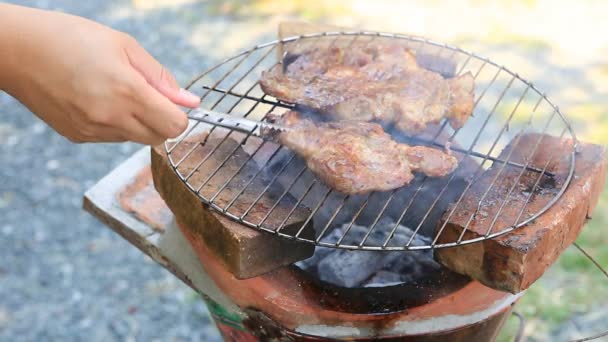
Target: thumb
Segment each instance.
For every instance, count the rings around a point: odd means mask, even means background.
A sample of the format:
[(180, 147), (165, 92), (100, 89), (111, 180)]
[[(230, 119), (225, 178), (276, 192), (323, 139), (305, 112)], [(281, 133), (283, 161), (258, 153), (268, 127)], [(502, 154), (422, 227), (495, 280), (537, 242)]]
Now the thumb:
[(173, 75), (143, 48), (136, 42), (128, 46), (125, 50), (130, 63), (145, 79), (149, 84), (175, 104), (192, 108), (197, 107), (200, 103), (200, 98), (179, 86)]

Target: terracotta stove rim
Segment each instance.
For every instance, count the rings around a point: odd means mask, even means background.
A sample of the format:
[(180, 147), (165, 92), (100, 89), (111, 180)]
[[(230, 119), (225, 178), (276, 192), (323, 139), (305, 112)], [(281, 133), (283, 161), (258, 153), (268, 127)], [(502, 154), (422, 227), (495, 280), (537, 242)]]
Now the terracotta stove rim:
[[(464, 287), (444, 297), (438, 298), (427, 304), (410, 308), (404, 311), (381, 314), (356, 314), (332, 310), (320, 307), (315, 301), (305, 297), (288, 296), (293, 287), (287, 287), (288, 284), (294, 285), (297, 281), (287, 270), (287, 265), (260, 276), (253, 278), (241, 280), (237, 279), (224, 268), (219, 260), (211, 258), (212, 254), (207, 248), (204, 242), (196, 237), (187, 227), (177, 220), (177, 226), (194, 245), (198, 256), (206, 272), (222, 291), (228, 294), (238, 306), (245, 308), (254, 308), (263, 312), (278, 323), (290, 329), (295, 329), (299, 326), (306, 325), (314, 325), (323, 322), (332, 326), (339, 326), (343, 324), (370, 327), (381, 320), (385, 320), (390, 316), (390, 322), (395, 322), (403, 320), (422, 322), (436, 317), (449, 315), (468, 316), (494, 308), (489, 315), (499, 312), (500, 308), (496, 309), (496, 302), (504, 302), (506, 307), (517, 300), (521, 294), (516, 295), (491, 289), (475, 281), (471, 281)], [(475, 303), (470, 302), (471, 296), (477, 296)], [(450, 311), (446, 312), (446, 307), (451, 307)], [(459, 298), (468, 298), (459, 302)], [(478, 317), (477, 321), (486, 319)]]

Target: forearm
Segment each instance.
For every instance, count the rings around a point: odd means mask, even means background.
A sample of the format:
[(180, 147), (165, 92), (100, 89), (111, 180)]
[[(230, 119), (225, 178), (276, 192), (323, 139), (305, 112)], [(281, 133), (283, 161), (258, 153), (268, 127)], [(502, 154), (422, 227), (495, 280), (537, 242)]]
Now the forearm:
[(37, 57), (32, 56), (32, 51), (39, 42), (36, 38), (36, 27), (44, 17), (46, 11), (21, 6), (5, 4), (0, 4), (0, 23), (2, 23), (2, 29), (0, 29), (0, 90), (11, 92), (10, 90), (14, 90), (18, 87), (19, 81), (29, 64)]
[[(0, 4), (0, 21), (2, 25), (0, 32), (0, 90), (8, 90), (11, 84), (18, 75), (18, 70), (20, 67), (19, 59), (23, 56), (23, 41), (28, 33), (23, 30), (22, 26), (27, 24), (35, 10), (19, 6), (4, 4)], [(30, 21), (29, 25), (36, 25)]]

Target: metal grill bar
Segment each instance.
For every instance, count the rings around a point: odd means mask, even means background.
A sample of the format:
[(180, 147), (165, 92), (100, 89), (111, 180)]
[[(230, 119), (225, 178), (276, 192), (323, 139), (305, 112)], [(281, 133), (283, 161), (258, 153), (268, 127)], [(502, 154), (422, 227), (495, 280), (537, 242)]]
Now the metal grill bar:
[(258, 102), (288, 109), (292, 109), (293, 105), (274, 100), (269, 100), (264, 98), (260, 98), (243, 94), (238, 93), (220, 88), (214, 88), (207, 86), (202, 86), (203, 89), (208, 89), (214, 92), (222, 93), (237, 97), (241, 97), (245, 99), (254, 101)]
[[(507, 164), (503, 163), (499, 171), (492, 180), (491, 184), (487, 187), (478, 204), (476, 211), (476, 213), (480, 211), (481, 207), (481, 204), (486, 197), (490, 190), (497, 181), (499, 176), (505, 168)], [(505, 131), (518, 108), (521, 102), (529, 90), (529, 85), (523, 95), (519, 99), (517, 103), (509, 117), (507, 123), (503, 126), (499, 135), (495, 141), (495, 144)], [(470, 224), (475, 216), (475, 212), (465, 226), (457, 242), (461, 241)], [(535, 113), (542, 99), (540, 98), (536, 105), (528, 121), (528, 125), (531, 125), (534, 113)], [(516, 148), (512, 148), (509, 152), (507, 160), (511, 160), (510, 159), (515, 149)], [(522, 135), (517, 135), (515, 145), (516, 147)], [(526, 170), (523, 167), (522, 170)], [(494, 144), (492, 150), (495, 146)]]
[[(284, 227), (286, 223), (295, 211), (300, 205), (305, 197), (307, 196), (314, 186), (315, 185), (317, 184), (317, 180), (313, 178), (313, 180), (308, 187), (301, 197), (296, 202), (293, 207), (288, 214), (281, 223), (277, 231), (279, 231)], [(308, 216), (312, 218), (312, 214)], [(299, 229), (302, 231), (303, 227)]]
[[(395, 223), (394, 227), (391, 230), (390, 234), (388, 234), (382, 246), (385, 249), (394, 235), (399, 225), (414, 202), (414, 200), (418, 195), (428, 179), (425, 175), (421, 183)], [(474, 108), (476, 108), (478, 103), (485, 94), (487, 90), (495, 81), (500, 73), (500, 68), (495, 74), (491, 81), (479, 97), (475, 102)], [(436, 134), (433, 139), (433, 144), (435, 141), (441, 134), (441, 133), (447, 124), (447, 120), (443, 122), (440, 130)], [(474, 80), (476, 80), (486, 64), (485, 60), (484, 62), (477, 71), (474, 76)], [(460, 130), (461, 129), (456, 129), (447, 141), (451, 143)], [(376, 226), (374, 225), (370, 231)]]
[[(519, 183), (521, 178), (525, 171), (525, 169), (522, 169), (519, 174), (504, 200), (501, 204), (497, 213), (491, 223), (485, 235), (487, 236), (490, 235), (491, 231), (494, 226), (504, 207), (510, 198), (512, 193), (515, 188)], [(531, 159), (535, 154), (544, 136), (540, 135), (536, 143), (531, 152), (526, 159), (526, 165), (529, 165)], [(545, 133), (556, 114), (556, 111), (553, 111), (543, 130), (543, 134)], [(501, 168), (497, 174), (497, 177), (502, 173), (505, 167), (504, 163)], [(514, 146), (518, 146), (517, 145), (521, 139), (522, 134), (518, 135), (517, 140)], [(488, 193), (494, 184), (493, 182), (488, 188)], [(511, 155), (515, 149), (514, 147), (510, 152), (509, 155)], [(545, 175), (541, 173), (539, 176), (539, 179)], [(482, 198), (482, 202), (484, 198), (487, 193)]]
[[(219, 147), (231, 135), (232, 131), (227, 134), (223, 136), (223, 138), (211, 151), (207, 153), (207, 155), (201, 159), (197, 165), (186, 175), (185, 180), (188, 181), (194, 173), (198, 171), (200, 167), (204, 164)], [(245, 117), (246, 117), (257, 107), (258, 101), (246, 112)], [(214, 126), (209, 132), (206, 139), (213, 133), (213, 130), (218, 126)], [(197, 193), (209, 180), (208, 178), (197, 190)], [(230, 154), (231, 155), (236, 151), (236, 147)], [(192, 154), (193, 149), (188, 152)], [(250, 135), (253, 130), (248, 134)]]
[(267, 140), (263, 140), (254, 151), (254, 152), (249, 155), (246, 160), (242, 164), (228, 179), (210, 198), (210, 201), (214, 201), (222, 192), (227, 186), (229, 183), (233, 181), (237, 174), (239, 174), (243, 169), (253, 158), (261, 149), (262, 147), (266, 145), (268, 141)]
[[(258, 170), (247, 182), (228, 204), (225, 209), (228, 210), (236, 201), (249, 187), (253, 182), (262, 172), (268, 168), (269, 164), (266, 164), (265, 166), (258, 169)], [(281, 150), (283, 150), (283, 146), (279, 146), (272, 154), (268, 159), (268, 163), (274, 159), (274, 157), (278, 155)], [(295, 156), (295, 155), (283, 166), (286, 168), (291, 162)], [(255, 205), (255, 201), (251, 206)], [(284, 168), (281, 168), (280, 173)]]
[[(482, 132), (483, 132), (489, 121), (496, 111), (496, 109), (515, 79), (515, 77), (512, 77), (509, 82), (507, 86), (503, 90), (500, 96), (494, 105), (491, 111), (485, 120), (481, 128), (470, 146), (468, 151), (471, 151), (478, 142)], [(459, 203), (463, 197), (464, 198), (465, 193), (480, 175), (487, 160), (487, 158), (484, 158), (481, 163), (479, 168), (473, 177), (466, 186), (465, 191), (461, 195), (458, 201)], [(449, 179), (445, 186), (442, 190), (438, 196), (438, 198), (443, 194), (449, 185), (455, 177), (453, 173)], [(494, 149), (502, 134), (503, 130), (501, 130), (501, 134), (495, 139), (488, 153), (489, 156)], [(435, 237), (431, 245), (434, 246), (439, 238), (445, 227), (445, 222), (442, 228), (438, 232)], [(504, 69), (499, 69), (500, 72)], [(436, 204), (437, 198), (435, 202)], [(492, 79), (495, 80), (496, 78)]]
[[(231, 86), (229, 90), (231, 91), (261, 63), (276, 47), (271, 48), (255, 63), (253, 67), (248, 70)], [(195, 167), (189, 175), (190, 177), (194, 172), (194, 171), (199, 169), (202, 164), (206, 161), (227, 138), (232, 132), (225, 135), (222, 141)], [(185, 155), (178, 163), (177, 166), (184, 160), (191, 155), (191, 153), (195, 150), (197, 146), (195, 144)], [(212, 105), (211, 110), (215, 109), (227, 95), (225, 92), (216, 102)], [(237, 105), (243, 101), (243, 97), (239, 97), (239, 98), (233, 105), (228, 112), (230, 113)], [(232, 72), (242, 64), (242, 59), (235, 68), (231, 69), (229, 73), (226, 74), (221, 78), (224, 79)], [(213, 126), (205, 138), (205, 142), (212, 134), (217, 126)], [(259, 102), (255, 101), (253, 106), (250, 110), (245, 117), (247, 117), (253, 110), (257, 106)], [(250, 87), (247, 91), (245, 95), (247, 95), (254, 89), (257, 84), (257, 82)], [(197, 121), (194, 127), (200, 123)]]
[(339, 245), (351, 229), (355, 221), (360, 215), (364, 208), (368, 205), (370, 197), (374, 194), (375, 194), (375, 192), (367, 195), (365, 199), (363, 204), (360, 206), (358, 210), (353, 217), (342, 235), (337, 242), (336, 245)]
[[(472, 55), (467, 55), (467, 56), (466, 60), (465, 60), (460, 68), (456, 74), (457, 75), (461, 75), (472, 58)], [(475, 79), (477, 75), (475, 75), (474, 77)], [(481, 72), (481, 69), (480, 70)]]
[[(522, 206), (522, 207), (517, 217), (512, 224), (514, 228), (521, 218), (524, 212), (527, 205), (532, 197), (532, 196), (538, 187), (543, 176), (542, 172), (537, 178), (530, 192)], [(547, 160), (542, 169), (546, 171), (548, 167), (553, 159), (555, 155), (556, 150), (553, 151)], [(567, 131), (567, 127), (565, 127), (559, 136), (559, 140), (561, 140)]]
[[(338, 240), (337, 245), (339, 245), (346, 236), (351, 229), (356, 220), (357, 220), (369, 202), (370, 197), (374, 195), (375, 191), (371, 193), (367, 194), (365, 199), (353, 217), (342, 235)], [(426, 45), (426, 41), (422, 41), (420, 44), (420, 52), (423, 52)], [(368, 47), (371, 42), (377, 36), (373, 36), (367, 43)], [(326, 224), (331, 225), (336, 216), (333, 216), (331, 221)], [(339, 207), (342, 208), (342, 206)]]
[[(240, 147), (240, 145), (236, 145), (232, 150), (207, 177), (196, 190), (196, 193), (199, 194), (202, 189), (217, 173), (226, 163), (231, 157)], [(251, 132), (249, 132), (246, 136), (245, 140), (246, 139), (251, 136)], [(228, 183), (224, 183), (221, 187), (223, 190), (227, 184)], [(199, 165), (196, 170), (198, 170), (198, 168), (202, 165)], [(207, 158), (203, 159), (207, 161)], [(222, 143), (225, 141), (227, 140), (223, 140)]]
[[(360, 36), (358, 35), (357, 35), (353, 37), (353, 40), (352, 38), (350, 42), (345, 48), (347, 49), (351, 47)], [(370, 41), (376, 38), (374, 37), (376, 36), (372, 37), (372, 39), (370, 39)]]
[[(497, 71), (489, 84), (484, 89), (481, 94), (476, 100), (474, 104), (474, 108), (477, 108), (478, 104), (485, 95), (488, 90), (489, 90), (496, 80), (498, 76), (503, 69), (502, 68), (498, 69), (497, 70)], [(477, 79), (477, 77), (480, 73), (483, 68), (488, 64), (485, 60), (484, 62), (479, 69), (477, 74), (475, 75), (475, 79)]]
[[(517, 222), (511, 226), (507, 227), (502, 231), (491, 234), (487, 237), (483, 236), (474, 239), (466, 240), (466, 243), (473, 243), (482, 241), (488, 239), (503, 235), (523, 226), (528, 223), (532, 221), (542, 214), (546, 210), (552, 206), (560, 197), (566, 190), (566, 186), (570, 181), (574, 174), (574, 159), (575, 153), (574, 150), (571, 154), (571, 161), (570, 170), (562, 187), (559, 193), (551, 202), (546, 204), (543, 208), (535, 214), (530, 215), (530, 217), (524, 221), (517, 224)], [(526, 202), (522, 208), (520, 212), (519, 216), (516, 221), (519, 221), (531, 197), (532, 192), (528, 197)], [(535, 184), (539, 182), (542, 177), (542, 173), (536, 182)], [(550, 163), (550, 160), (546, 164), (547, 167)], [(563, 138), (563, 135), (560, 135), (560, 138)], [(465, 244), (464, 240), (461, 244)], [(569, 131), (568, 127), (565, 129)]]
[[(213, 88), (217, 87), (221, 83), (245, 61), (255, 50), (253, 49), (242, 55), (243, 56), (236, 64), (214, 83)], [(188, 136), (201, 122), (197, 122), (190, 128), (189, 128), (187, 132), (178, 139), (168, 151), (170, 154), (174, 148), (184, 140), (186, 136)], [(201, 97), (201, 102), (212, 92), (208, 89)], [(176, 165), (178, 166), (184, 160), (182, 160)], [(218, 68), (214, 68), (208, 72), (210, 72)], [(226, 95), (223, 95), (222, 98), (223, 99)], [(211, 109), (215, 108), (215, 105), (211, 108)], [(204, 77), (203, 75), (198, 78)]]
[(291, 163), (295, 158), (295, 155), (292, 155), (288, 162), (283, 165), (277, 174), (274, 175), (272, 179), (259, 195), (256, 198), (247, 209), (241, 216), (243, 218), (249, 214), (249, 213), (255, 205), (268, 190), (270, 187), (276, 180), (280, 175)]
[[(241, 141), (239, 145), (235, 146), (233, 149), (225, 158), (221, 163), (203, 183), (197, 190), (197, 194), (203, 186), (207, 184), (210, 180), (229, 159), (238, 149), (240, 144), (242, 144), (250, 137), (254, 130), (251, 130)], [(191, 172), (185, 179), (189, 179), (192, 174), (199, 169), (202, 164), (221, 146), (234, 131), (229, 131), (223, 138), (220, 143), (217, 144), (215, 148), (208, 153), (201, 161)], [(244, 117), (248, 117), (253, 111), (257, 106), (260, 102), (255, 102), (253, 106), (245, 113)], [(230, 112), (239, 104), (242, 99), (241, 97), (231, 108), (229, 111)], [(225, 188), (225, 187), (229, 182), (232, 178), (229, 181), (222, 185), (221, 189)], [(272, 111), (276, 107), (272, 106), (266, 115)], [(251, 91), (255, 86), (254, 86), (247, 91)]]
[[(366, 197), (364, 201), (353, 217), (345, 230), (342, 235), (339, 239), (337, 243), (339, 245), (351, 229), (354, 223), (359, 217), (367, 205), (368, 205), (370, 197), (374, 195), (377, 192), (373, 192), (371, 193), (366, 195)], [(424, 40), (420, 42), (420, 50), (418, 50), (422, 53), (426, 47), (428, 43)], [(372, 227), (368, 230), (370, 231), (374, 228)], [(330, 225), (333, 222), (329, 222)]]
[[(456, 147), (450, 147), (450, 150), (456, 152), (466, 154), (474, 157), (483, 158), (487, 158), (491, 161), (495, 162), (506, 163), (509, 165), (519, 167), (524, 167), (524, 164), (509, 161), (505, 161), (498, 158), (474, 151), (470, 152), (464, 149)], [(447, 145), (436, 142), (416, 137), (405, 136), (407, 139), (417, 143), (429, 145), (445, 149)], [(287, 105), (280, 102), (269, 100), (265, 100), (263, 96), (262, 98), (257, 101), (259, 102), (276, 106), (280, 106), (289, 109), (293, 109), (293, 106)], [(251, 99), (255, 97), (253, 97), (228, 91), (216, 89), (215, 91), (225, 93), (247, 99)], [(537, 168), (533, 167), (527, 167), (528, 170), (536, 172), (540, 172), (541, 170)], [(444, 121), (440, 130), (441, 131), (447, 125), (447, 121)]]
[(306, 171), (308, 170), (306, 166), (305, 165), (297, 175), (285, 189), (281, 195), (274, 203), (263, 218), (259, 223), (259, 225), (262, 225), (268, 218), (277, 206), (284, 198), (289, 192), (295, 184)]
[[(376, 227), (379, 221), (382, 217), (391, 203), (395, 195), (399, 189), (394, 189), (390, 194), (389, 198), (387, 199), (380, 212), (375, 218), (371, 225), (369, 229), (359, 244), (359, 248), (363, 246), (372, 232)], [(432, 143), (435, 143), (435, 141), (441, 134), (447, 125), (447, 120), (444, 120), (441, 127), (435, 134), (432, 140)], [(401, 220), (398, 220), (396, 225), (388, 236), (383, 244), (384, 249), (393, 236), (395, 231), (399, 224)], [(416, 193), (417, 194), (423, 186), (426, 180), (426, 176), (422, 182), (420, 186), (417, 188)], [(441, 56), (443, 50), (440, 50), (437, 55), (438, 60)], [(456, 51), (452, 51), (452, 53), (448, 59), (452, 59)], [(459, 130), (457, 129), (453, 134), (451, 138), (455, 136)]]
[[(494, 162), (508, 165), (513, 166), (535, 172), (542, 172), (542, 170), (538, 168), (531, 166), (527, 166), (523, 164), (511, 161), (505, 160), (495, 157), (493, 157), (488, 154), (481, 153), (473, 151), (468, 151), (464, 149), (458, 147), (454, 147), (450, 146), (449, 150), (456, 152), (464, 154), (468, 156), (487, 159)], [(430, 142), (425, 139), (421, 139), (416, 137), (409, 138), (410, 139), (415, 142), (422, 144), (426, 144), (445, 149), (447, 145), (435, 142)]]
[[(269, 158), (266, 165), (265, 166), (258, 169), (258, 170), (247, 182), (232, 199), (227, 205), (225, 209), (228, 210), (242, 194), (250, 185), (270, 164), (269, 164), (274, 158), (283, 148), (283, 146), (278, 146), (274, 151)], [(250, 159), (254, 157), (255, 155), (256, 154), (252, 154)]]
[[(419, 186), (407, 205), (403, 210), (387, 238), (384, 242), (382, 246), (386, 248), (398, 227), (413, 203), (415, 198), (417, 197), (421, 190), (423, 185), (426, 183), (427, 177), (425, 177), (421, 185)], [(496, 80), (502, 69), (498, 69), (494, 75), (491, 81), (482, 92), (479, 98), (475, 102), (474, 108), (476, 108), (481, 99), (486, 93), (488, 88), (493, 85)], [(473, 143), (469, 148), (468, 152), (472, 151), (472, 149), (476, 143), (480, 136), (483, 128), (478, 133)], [(473, 79), (477, 79), (477, 78), (486, 64), (485, 60), (476, 73)], [(448, 140), (450, 143), (454, 138), (458, 134), (459, 130), (456, 130)], [(453, 174), (442, 191), (445, 191), (450, 181), (454, 178)], [(484, 123), (484, 128), (491, 116), (489, 114)], [(439, 132), (435, 138), (435, 139), (439, 136)], [(465, 154), (465, 158), (466, 156), (469, 154)]]
[(341, 202), (331, 216), (328, 221), (323, 228), (320, 234), (316, 239), (315, 242), (318, 243), (321, 241), (331, 224), (335, 219), (338, 214), (341, 210), (350, 197), (350, 195), (345, 195), (347, 196), (344, 196)]
[[(304, 180), (307, 168), (292, 170), (298, 174), (292, 175), (292, 171), (286, 172), (297, 156), (291, 152), (287, 159), (270, 179), (260, 176), (269, 166), (268, 164), (260, 166), (253, 175), (248, 177), (244, 184), (232, 185), (238, 187), (229, 202), (221, 207), (215, 202), (223, 192), (252, 160), (269, 144), (260, 139), (252, 153), (243, 158), (244, 162), (239, 159), (236, 171), (231, 171), (228, 178), (207, 196), (208, 191), (201, 191), (215, 176), (223, 170), (238, 148), (230, 148), (226, 157), (222, 156), (213, 167), (203, 171), (201, 167), (220, 147), (235, 132), (229, 131), (215, 140), (210, 152), (200, 160), (195, 161), (197, 166), (186, 175), (182, 175), (177, 169), (184, 160), (191, 157), (194, 150), (200, 146), (207, 144), (209, 135), (200, 143), (187, 148), (186, 155), (182, 155), (177, 164), (172, 153), (194, 130), (199, 123), (195, 123), (174, 144), (167, 143), (166, 147), (170, 162), (177, 174), (202, 200), (229, 217), (251, 227), (283, 237), (327, 247), (334, 247), (355, 250), (415, 250), (448, 247), (477, 242), (504, 234), (539, 216), (550, 207), (565, 190), (573, 175), (575, 155), (572, 151), (570, 171), (559, 193), (542, 209), (530, 214), (529, 218), (523, 222), (517, 223), (525, 212), (530, 199), (526, 199), (513, 226), (496, 228), (497, 220), (510, 197), (514, 194), (517, 184), (521, 182), (522, 176), (526, 171), (532, 171), (539, 174), (532, 189), (537, 188), (543, 175), (554, 176), (546, 170), (551, 158), (542, 169), (532, 165), (528, 159), (521, 163), (512, 161), (510, 152), (506, 158), (496, 158), (491, 155), (505, 132), (509, 130), (511, 120), (523, 102), (527, 102), (526, 96), (530, 90), (541, 96), (534, 108), (533, 114), (541, 101), (555, 109), (542, 132), (546, 134), (552, 120), (558, 116), (565, 125), (560, 138), (568, 131), (576, 145), (576, 138), (570, 125), (561, 112), (542, 94), (531, 84), (509, 70), (487, 59), (451, 46), (422, 38), (373, 32), (330, 32), (326, 33), (305, 35), (259, 45), (231, 58), (209, 70), (192, 82), (191, 86), (203, 83), (203, 79), (213, 71), (224, 72), (213, 84), (200, 84), (204, 92), (203, 101), (210, 102), (208, 94), (220, 92), (220, 99), (211, 104), (205, 104), (205, 108), (215, 109), (227, 96), (237, 97), (236, 101), (227, 113), (231, 113), (244, 100), (252, 101), (253, 105), (243, 116), (251, 115), (260, 103), (272, 106), (265, 115), (277, 107), (292, 109), (292, 105), (264, 96), (254, 96), (252, 92), (258, 86), (257, 81), (242, 94), (233, 90), (248, 81), (246, 76), (251, 74), (279, 44), (293, 44), (307, 49), (314, 46), (320, 39), (330, 39), (329, 46), (334, 46), (340, 37), (353, 37), (342, 45), (347, 48), (363, 37), (370, 38), (366, 41), (367, 45), (379, 38), (401, 40), (421, 54), (431, 45), (437, 59), (430, 59), (429, 68), (441, 71), (439, 63), (444, 60), (443, 55), (450, 61), (458, 54), (458, 61), (464, 61), (458, 68), (456, 76), (468, 71), (470, 62), (476, 60), (478, 68), (474, 74), (475, 84), (479, 85), (478, 77), (483, 70), (492, 67), (496, 70), (489, 82), (483, 79), (484, 87), (474, 102), (474, 114), (478, 114), (479, 104), (488, 92), (499, 92), (500, 96), (483, 122), (468, 148), (452, 147), (453, 151), (462, 154), (464, 158), (481, 158), (480, 166), (451, 209), (448, 218), (452, 215), (471, 186), (483, 171), (483, 167), (488, 160), (499, 166), (498, 173), (484, 192), (482, 200), (486, 197), (507, 165), (520, 168), (515, 185), (509, 184), (509, 191), (501, 203), (498, 212), (487, 229), (485, 236), (472, 239), (464, 239), (464, 232), (457, 241), (437, 243), (445, 227), (445, 222), (436, 233), (431, 244), (411, 246), (414, 238), (446, 192), (451, 183), (455, 178), (455, 174), (451, 175), (428, 207), (423, 217), (405, 246), (388, 246), (398, 226), (406, 216), (428, 179), (425, 175), (418, 183), (415, 191), (403, 208), (397, 207), (398, 212), (393, 215), (400, 217), (380, 245), (369, 244), (368, 239), (380, 221), (395, 204), (401, 206), (395, 201), (400, 189), (396, 189), (379, 197), (374, 193), (361, 197), (352, 197), (337, 193), (328, 187), (319, 193), (311, 191), (318, 185), (322, 185), (315, 176), (309, 181), (304, 182), (295, 190), (295, 185)], [(474, 150), (482, 141), (481, 136), (489, 122), (496, 122), (495, 112), (514, 82), (526, 85), (524, 93), (517, 99), (517, 103), (486, 154)], [(377, 212), (370, 217), (372, 224), (361, 239), (352, 244), (344, 244), (344, 240), (359, 217), (365, 211), (367, 215), (372, 207), (372, 202), (378, 200), (384, 201), (378, 204)], [(247, 217), (263, 195), (280, 189), (280, 196), (264, 214), (261, 222), (253, 222)], [(281, 230), (306, 199), (312, 209), (309, 215), (296, 233), (286, 233)], [(321, 209), (329, 216), (323, 228), (314, 239), (301, 237), (301, 233)], [(445, 119), (431, 140), (410, 137), (415, 143), (444, 148), (454, 141), (460, 130), (455, 130), (444, 144), (437, 140), (449, 123)], [(262, 190), (244, 212), (237, 214), (233, 206), (249, 188), (255, 185), (261, 184)], [(284, 208), (287, 215), (274, 222), (282, 222), (276, 227), (269, 229), (267, 221), (286, 197), (295, 191), (299, 193), (289, 207)], [(336, 225), (344, 223), (345, 229), (335, 242), (328, 243), (322, 241), (329, 230)], [(495, 82), (502, 71), (512, 76), (503, 90), (496, 89)], [(205, 172), (203, 183), (193, 187), (190, 183), (194, 171)], [(218, 87), (230, 74), (234, 74), (238, 71), (236, 82), (226, 89)], [(263, 157), (268, 163), (275, 162), (281, 151), (287, 151), (281, 146), (277, 146), (269, 157)], [(243, 143), (253, 138), (248, 134), (238, 135), (237, 141)], [(253, 61), (254, 52), (267, 48), (262, 57)], [(241, 71), (240, 65), (251, 62), (254, 66), (245, 71)], [(526, 123), (526, 132), (531, 126), (533, 113)], [(328, 201), (332, 194), (341, 195), (330, 202)], [(534, 154), (538, 148), (540, 139), (532, 149)], [(391, 209), (387, 217), (394, 219)], [(211, 134), (216, 128), (212, 127)], [(408, 191), (415, 190), (409, 187)]]
[[(359, 244), (359, 248), (363, 246), (367, 240), (369, 236), (377, 225), (380, 220), (391, 203), (395, 195), (398, 191), (400, 189), (395, 189), (393, 190), (392, 190), (389, 197), (381, 209), (380, 213), (374, 218), (374, 220), (371, 225), (369, 230), (368, 230)], [(387, 240), (390, 240), (391, 236), (390, 234), (387, 238)]]
[[(340, 239), (340, 242), (348, 232), (351, 229), (352, 225), (359, 215), (360, 211), (353, 219), (344, 234)], [(298, 205), (308, 193), (316, 181), (316, 178), (315, 180), (311, 186), (302, 197), (298, 200)], [(359, 36), (355, 36), (348, 45), (347, 48), (351, 47)], [(367, 47), (376, 37), (377, 36), (371, 36), (373, 37), (365, 43)], [(285, 219), (285, 223), (286, 222), (294, 211), (293, 209)], [(305, 226), (303, 225), (300, 229), (301, 232), (303, 230)], [(294, 180), (294, 181), (290, 187), (290, 189), (293, 184), (295, 184), (296, 180)], [(281, 198), (279, 201), (282, 199), (284, 195), (283, 194)], [(312, 214), (311, 214), (309, 219), (312, 218)], [(270, 211), (274, 210), (274, 208), (273, 207)], [(295, 178), (298, 180), (299, 176)], [(361, 207), (364, 208), (365, 206)]]
[(295, 235), (296, 238), (300, 236), (301, 233), (313, 218), (314, 216), (318, 211), (321, 207), (323, 205), (324, 205), (327, 199), (333, 191), (332, 189), (328, 188), (325, 193), (322, 200), (318, 203), (312, 211), (308, 218), (306, 220)]
[[(416, 190), (414, 194), (410, 199), (410, 200), (402, 212), (400, 216), (396, 221), (396, 225), (391, 229), (391, 233), (387, 235), (387, 237), (383, 243), (381, 248), (386, 248), (388, 244), (394, 235), (394, 234), (400, 223), (404, 219), (405, 214), (413, 203), (414, 199), (416, 198), (427, 181), (428, 177), (425, 175), (421, 183)], [(447, 120), (443, 122), (442, 127), (438, 131), (433, 138), (433, 142), (439, 137), (447, 125)], [(450, 137), (448, 141), (452, 141), (459, 131), (461, 129), (457, 129)], [(370, 231), (374, 229), (377, 223), (376, 221), (371, 227)], [(391, 201), (394, 195), (395, 194), (391, 194)]]
[[(439, 200), (443, 194), (448, 188), (451, 182), (455, 177), (453, 173), (449, 180), (442, 189), (441, 191), (429, 208), (425, 214), (422, 220), (417, 227), (411, 237), (405, 247), (409, 247), (415, 235), (420, 229), (427, 218), (435, 207)], [(509, 82), (507, 86), (502, 92), (499, 98), (488, 117), (489, 118), (493, 116), (499, 103), (501, 102), (504, 97), (506, 93), (511, 87), (515, 78), (513, 76)], [(499, 134), (496, 138), (488, 154), (489, 156), (504, 132), (504, 125)], [(510, 122), (516, 109), (519, 104), (519, 101), (518, 104), (509, 117), (507, 121), (506, 125)], [(473, 145), (475, 145), (481, 133), (485, 128), (485, 124), (481, 129)], [(527, 92), (527, 87), (526, 90), (520, 99), (524, 97)], [(488, 120), (484, 121), (487, 125)], [(471, 146), (470, 150), (474, 146)], [(488, 161), (485, 158), (484, 161)], [(472, 184), (475, 181), (471, 181)]]
[[(433, 240), (432, 244), (435, 245), (441, 234), (445, 228), (447, 224), (455, 212), (457, 207), (458, 207), (472, 185), (475, 184), (475, 180), (468, 183), (463, 192), (459, 197), (457, 201), (453, 206), (451, 211), (436, 235), (434, 240)], [(479, 169), (474, 175), (473, 179), (476, 180), (481, 176), (483, 167), (488, 159), (484, 159), (481, 164)], [(498, 140), (497, 138), (489, 151), (493, 151)], [(535, 105), (534, 110), (536, 109), (542, 100), (543, 97), (539, 98), (539, 102)], [(502, 135), (502, 130), (501, 133)]]

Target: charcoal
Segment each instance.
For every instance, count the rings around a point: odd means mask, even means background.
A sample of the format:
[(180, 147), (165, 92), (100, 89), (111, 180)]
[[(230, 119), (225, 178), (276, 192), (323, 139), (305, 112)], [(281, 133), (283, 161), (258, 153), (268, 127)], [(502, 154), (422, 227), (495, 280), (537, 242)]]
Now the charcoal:
[(304, 270), (311, 271), (315, 269), (319, 263), (333, 252), (336, 250), (331, 248), (325, 247), (315, 247), (315, 251), (312, 257), (308, 258), (308, 259), (297, 262), (295, 265)]
[(364, 287), (382, 287), (386, 286), (397, 285), (403, 282), (404, 276), (398, 273), (387, 271), (379, 271), (367, 282), (364, 285)]
[[(321, 280), (343, 287), (380, 286), (386, 286), (406, 282), (412, 282), (422, 277), (429, 271), (437, 270), (440, 266), (433, 259), (433, 254), (431, 250), (403, 252), (349, 251), (350, 250), (321, 248), (316, 250), (313, 257), (298, 264), (302, 268), (316, 272)], [(382, 219), (369, 234), (366, 243), (377, 245), (381, 245), (385, 240), (395, 225), (391, 219)], [(342, 241), (344, 245), (358, 245), (371, 228), (364, 226), (352, 225)], [(406, 227), (399, 225), (389, 245), (406, 245), (414, 232)], [(333, 230), (327, 237), (328, 241), (336, 242), (342, 236), (349, 225), (345, 224)], [(412, 245), (429, 244), (431, 239), (417, 234), (412, 241)]]
[[(364, 251), (354, 251), (339, 249), (330, 254), (320, 261), (317, 268), (320, 279), (339, 286), (350, 287), (358, 286), (364, 281), (372, 276), (376, 271), (382, 267), (386, 256), (384, 252)], [(369, 228), (353, 225), (343, 242), (347, 244), (356, 243), (362, 239)]]

